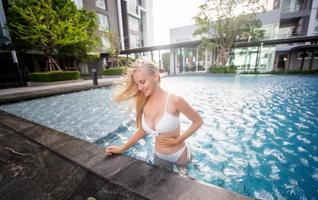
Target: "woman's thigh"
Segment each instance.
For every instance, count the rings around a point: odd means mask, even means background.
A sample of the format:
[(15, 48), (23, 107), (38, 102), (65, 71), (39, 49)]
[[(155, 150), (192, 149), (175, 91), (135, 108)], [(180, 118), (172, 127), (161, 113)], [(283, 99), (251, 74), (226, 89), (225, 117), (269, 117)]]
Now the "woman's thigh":
[(192, 157), (191, 151), (190, 150), (188, 146), (186, 148), (178, 160), (177, 159), (176, 165), (180, 167), (184, 167), (185, 166), (191, 161)]
[(173, 169), (173, 163), (170, 162), (166, 160), (162, 159), (155, 155), (154, 156), (154, 164), (158, 166), (166, 169), (171, 170)]

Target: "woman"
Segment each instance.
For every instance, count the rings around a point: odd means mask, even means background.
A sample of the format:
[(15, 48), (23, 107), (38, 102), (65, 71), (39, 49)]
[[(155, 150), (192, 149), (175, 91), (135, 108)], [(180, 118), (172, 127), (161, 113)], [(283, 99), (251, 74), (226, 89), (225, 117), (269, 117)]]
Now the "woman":
[[(138, 59), (132, 64), (131, 68), (127, 71), (126, 82), (124, 89), (115, 99), (119, 102), (132, 98), (134, 98), (136, 103), (136, 119), (137, 131), (130, 137), (126, 143), (121, 146), (110, 146), (106, 148), (106, 155), (120, 154), (136, 143), (139, 139), (143, 138), (148, 133), (155, 135), (155, 163), (159, 165), (159, 166), (171, 168), (174, 163), (178, 166), (185, 166), (191, 159), (191, 153), (185, 142), (203, 123), (202, 119), (198, 113), (181, 97), (167, 92), (160, 87), (160, 76), (158, 70), (153, 62), (143, 59)], [(181, 112), (193, 122), (183, 134), (180, 133), (180, 125), (179, 116)]]

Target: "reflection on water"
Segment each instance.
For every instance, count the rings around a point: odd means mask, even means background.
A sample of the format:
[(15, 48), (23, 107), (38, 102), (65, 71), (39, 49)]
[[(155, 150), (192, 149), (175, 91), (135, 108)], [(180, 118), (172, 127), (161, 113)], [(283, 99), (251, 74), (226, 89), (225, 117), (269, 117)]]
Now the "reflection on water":
[[(253, 197), (263, 199), (317, 199), (318, 191), (318, 77), (310, 76), (260, 76), (242, 75), (240, 76), (211, 76), (171, 77), (162, 79), (162, 87), (185, 98), (202, 116), (204, 120), (204, 124), (187, 142), (193, 152), (193, 161), (188, 167), (189, 176)], [(110, 144), (123, 144), (135, 130), (134, 114), (128, 112), (129, 108), (128, 104), (118, 105), (113, 102), (111, 90), (105, 88), (85, 91), (2, 106), (2, 109), (52, 128), (59, 130), (105, 147)], [(124, 154), (149, 162), (153, 161), (153, 139), (149, 134)], [(181, 114), (181, 126), (182, 132), (190, 125), (190, 121)]]

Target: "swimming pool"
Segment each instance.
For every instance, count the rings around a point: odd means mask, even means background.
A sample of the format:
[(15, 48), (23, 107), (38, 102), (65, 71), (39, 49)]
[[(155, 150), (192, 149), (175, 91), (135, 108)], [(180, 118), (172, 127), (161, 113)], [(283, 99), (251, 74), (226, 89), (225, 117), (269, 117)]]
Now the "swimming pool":
[[(230, 76), (198, 76), (170, 77), (162, 79), (162, 87), (170, 91), (183, 96), (202, 116), (204, 120), (203, 126), (188, 140), (188, 144), (192, 150), (194, 155), (193, 161), (188, 167), (188, 174), (196, 179), (235, 191), (248, 196), (263, 199), (317, 199), (318, 191), (318, 76), (300, 76), (244, 75)], [(111, 144), (120, 144), (126, 141), (134, 131), (134, 114), (129, 111), (129, 103), (118, 105), (112, 101), (112, 90), (108, 88), (97, 89), (62, 95), (1, 106), (0, 109), (91, 142), (104, 146)], [(153, 155), (152, 136), (148, 136), (140, 141), (125, 154), (152, 163)], [(185, 117), (181, 115), (182, 131), (191, 123)]]

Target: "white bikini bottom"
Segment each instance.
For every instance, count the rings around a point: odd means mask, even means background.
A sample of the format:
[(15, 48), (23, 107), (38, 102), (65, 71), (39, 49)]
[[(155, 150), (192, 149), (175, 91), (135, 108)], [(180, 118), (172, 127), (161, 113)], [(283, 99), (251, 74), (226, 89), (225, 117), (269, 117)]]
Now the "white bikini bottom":
[[(170, 154), (164, 154), (160, 153), (155, 150), (155, 155), (164, 160), (166, 160), (173, 163), (176, 163), (181, 156), (184, 151), (187, 147), (186, 145), (179, 150), (174, 153)], [(189, 152), (186, 153), (189, 154)]]

